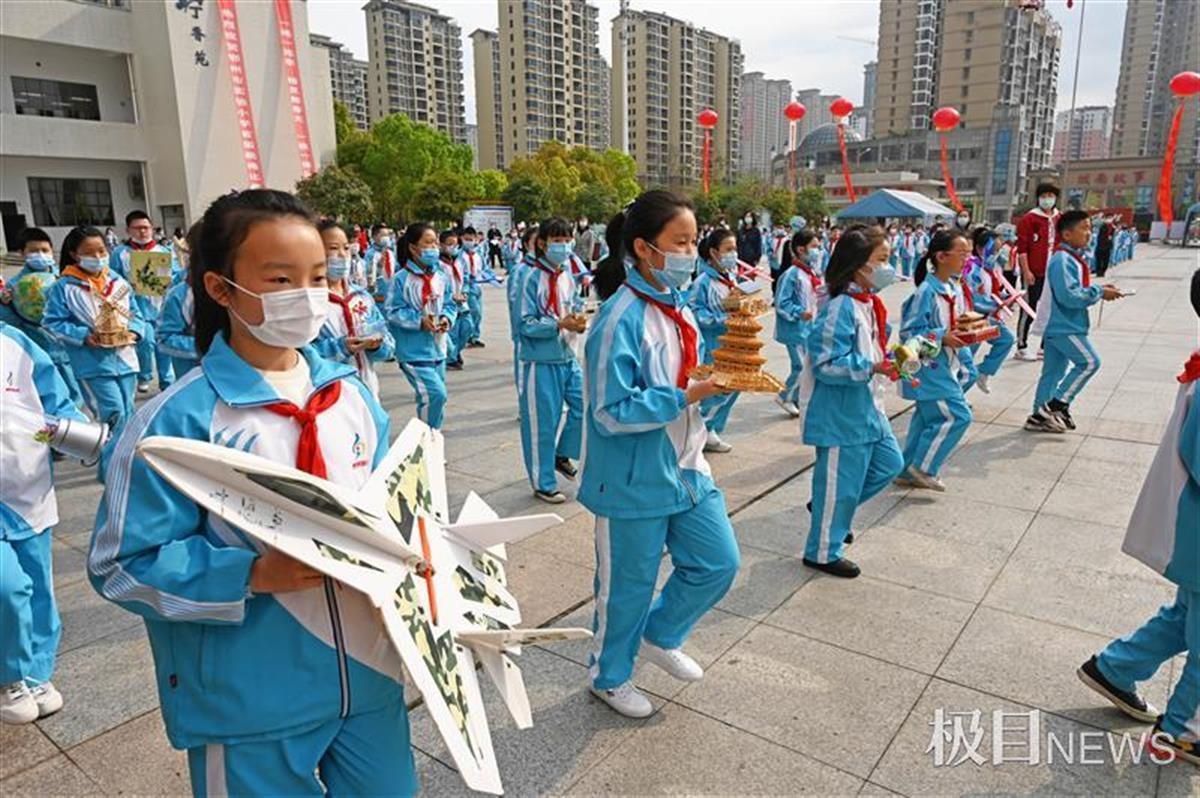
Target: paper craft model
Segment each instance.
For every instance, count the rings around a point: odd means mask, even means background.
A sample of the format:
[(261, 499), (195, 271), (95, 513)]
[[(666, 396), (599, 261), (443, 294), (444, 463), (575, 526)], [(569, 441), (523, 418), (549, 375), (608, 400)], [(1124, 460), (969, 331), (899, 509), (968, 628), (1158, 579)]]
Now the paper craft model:
[(138, 454), (161, 476), (199, 505), (258, 540), (363, 593), (379, 608), (384, 626), (444, 740), (465, 783), (472, 789), (500, 795), (502, 787), (477, 678), (477, 660), (499, 690), (519, 729), (532, 726), (530, 707), (521, 674), (509, 655), (519, 653), (521, 646), (591, 637), (585, 629), (519, 629), (520, 608), (506, 586), (504, 545), (562, 522), (554, 513), (501, 520), (474, 492), (468, 496), (455, 524), (449, 520), (442, 436), (417, 419), (410, 422), (361, 490), (347, 489), (298, 470), (225, 446), (171, 437), (150, 437), (138, 444)]

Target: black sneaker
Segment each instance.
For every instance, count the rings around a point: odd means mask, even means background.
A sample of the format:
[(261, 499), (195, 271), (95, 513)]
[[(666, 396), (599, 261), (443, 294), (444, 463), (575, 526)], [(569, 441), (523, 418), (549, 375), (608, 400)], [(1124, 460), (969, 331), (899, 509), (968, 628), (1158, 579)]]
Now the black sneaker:
[(567, 501), (567, 497), (562, 492), (557, 490), (551, 491), (534, 490), (534, 496), (545, 502), (553, 504), (561, 504)]
[(578, 474), (577, 469), (569, 458), (565, 457), (556, 457), (555, 462), (555, 469), (564, 476), (569, 479), (574, 480)]
[(477, 340), (472, 340), (467, 343), (468, 348), (482, 348), (486, 346), (483, 341), (475, 339)]
[(1195, 741), (1179, 740), (1161, 730), (1162, 717), (1158, 716), (1146, 745), (1153, 755), (1151, 760), (1161, 764), (1168, 764), (1175, 759), (1182, 759), (1200, 767), (1200, 743)]
[(464, 365), (463, 361), (459, 360), (460, 361), (451, 362), (446, 365), (447, 369), (450, 370), (460, 371), (463, 370)]
[(1070, 413), (1068, 404), (1056, 399), (1053, 399), (1047, 403), (1047, 407), (1054, 416), (1069, 430), (1076, 430), (1076, 425)]
[(846, 534), (844, 541), (844, 545), (848, 545), (852, 544), (855, 540), (855, 534), (851, 531)]
[(813, 504), (811, 500), (806, 503), (806, 507), (807, 511), (811, 514), (813, 510)]
[(1077, 676), (1087, 686), (1105, 698), (1116, 707), (1131, 718), (1144, 723), (1154, 722), (1158, 716), (1157, 710), (1148, 704), (1135, 692), (1121, 690), (1104, 677), (1098, 668), (1096, 656), (1092, 657), (1077, 669)]
[(1030, 431), (1052, 433), (1060, 434), (1065, 432), (1065, 427), (1055, 419), (1048, 418), (1040, 413), (1034, 413), (1027, 418), (1024, 427), (1025, 430)]
[(861, 571), (859, 567), (853, 562), (845, 558), (840, 559), (827, 563), (818, 563), (805, 558), (801, 561), (808, 567), (839, 578), (854, 578), (860, 575)]

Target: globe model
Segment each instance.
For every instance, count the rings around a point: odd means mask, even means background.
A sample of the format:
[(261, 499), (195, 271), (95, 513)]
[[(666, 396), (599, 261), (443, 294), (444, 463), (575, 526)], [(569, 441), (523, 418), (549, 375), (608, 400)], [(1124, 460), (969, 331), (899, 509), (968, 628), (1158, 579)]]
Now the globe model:
[(33, 323), (40, 323), (43, 317), (47, 293), (50, 287), (55, 281), (55, 276), (48, 272), (29, 272), (18, 279), (12, 286), (12, 307), (23, 318)]

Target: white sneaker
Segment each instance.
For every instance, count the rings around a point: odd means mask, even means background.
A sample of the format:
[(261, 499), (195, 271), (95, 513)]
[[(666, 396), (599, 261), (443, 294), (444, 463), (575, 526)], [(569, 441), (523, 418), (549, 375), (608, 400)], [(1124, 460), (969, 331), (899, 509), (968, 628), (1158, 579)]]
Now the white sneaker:
[(592, 687), (591, 692), (621, 715), (632, 718), (644, 718), (650, 716), (654, 711), (651, 701), (630, 682), (628, 681), (612, 689), (603, 690)]
[(37, 706), (39, 719), (53, 714), (62, 709), (64, 702), (62, 695), (51, 682), (47, 681), (31, 688), (31, 693)]
[(715, 431), (710, 430), (707, 434), (707, 438), (704, 447), (704, 452), (726, 453), (732, 450), (732, 445), (723, 441)]
[(800, 411), (796, 404), (787, 401), (776, 395), (774, 398), (775, 403), (787, 413), (790, 417), (795, 418), (799, 417)]
[(1026, 348), (1020, 348), (1016, 350), (1015, 359), (1026, 361), (1032, 361), (1037, 359), (1035, 354), (1030, 354)]
[(989, 384), (989, 375), (981, 373), (976, 382), (976, 385), (983, 394), (990, 394), (991, 390)]
[(148, 393), (151, 388), (151, 382), (139, 382), (136, 389), (138, 393)]
[(24, 724), (32, 722), (38, 718), (38, 706), (28, 687), (22, 680), (4, 686), (0, 700), (0, 722), (8, 724)]
[(698, 681), (703, 678), (704, 672), (700, 665), (693, 659), (679, 648), (671, 649), (664, 649), (644, 641), (641, 650), (641, 654), (646, 660), (655, 665), (677, 679), (690, 682)]
[(938, 492), (945, 492), (945, 485), (936, 477), (926, 473), (914, 466), (910, 466), (905, 473), (907, 477), (913, 484), (916, 488), (931, 490)]

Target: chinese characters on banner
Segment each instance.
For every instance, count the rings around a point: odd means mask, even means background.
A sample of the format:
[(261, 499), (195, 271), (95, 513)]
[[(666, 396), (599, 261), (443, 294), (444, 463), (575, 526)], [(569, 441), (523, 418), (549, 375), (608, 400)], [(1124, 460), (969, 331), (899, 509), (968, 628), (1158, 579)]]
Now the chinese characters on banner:
[(262, 188), (265, 184), (250, 98), (248, 89), (235, 0), (217, 0), (222, 34), (228, 57), (236, 112), (249, 188)]
[(299, 153), (302, 178), (307, 178), (316, 172), (315, 160), (313, 155), (295, 43), (290, 0), (275, 0), (275, 5), (281, 51), (288, 91), (289, 103), (292, 116)]

